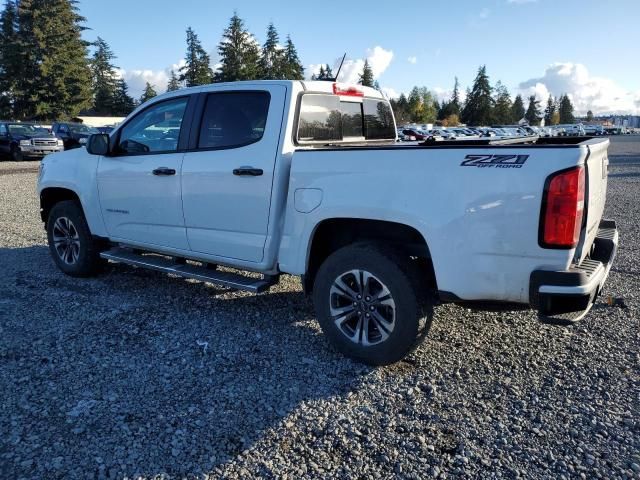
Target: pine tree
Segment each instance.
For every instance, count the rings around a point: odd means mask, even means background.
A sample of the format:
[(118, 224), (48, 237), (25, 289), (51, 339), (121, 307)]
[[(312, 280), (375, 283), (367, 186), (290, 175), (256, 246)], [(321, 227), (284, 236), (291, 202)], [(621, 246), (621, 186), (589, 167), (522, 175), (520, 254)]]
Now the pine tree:
[(588, 110), (586, 117), (586, 121), (588, 122), (592, 122), (594, 118), (594, 116), (592, 110)]
[(93, 94), (94, 100), (93, 109), (95, 114), (108, 116), (113, 114), (113, 105), (116, 92), (116, 79), (115, 66), (111, 63), (115, 57), (107, 43), (100, 36), (93, 45), (96, 49), (91, 60), (91, 66), (93, 85)]
[(235, 12), (218, 46), (218, 51), (221, 58), (220, 62), (221, 66), (214, 78), (218, 81), (228, 81), (251, 80), (256, 79), (260, 77), (260, 65), (259, 67), (260, 53), (259, 48), (255, 39), (244, 27), (244, 23)]
[(499, 124), (509, 124), (513, 123), (512, 114), (512, 103), (510, 95), (507, 88), (498, 80), (495, 87), (495, 95), (494, 102), (495, 100), (494, 115), (494, 121)]
[(289, 35), (285, 45), (282, 73), (284, 79), (293, 80), (304, 80), (304, 68), (298, 56), (297, 51)]
[(517, 123), (524, 118), (525, 114), (525, 110), (523, 101), (522, 97), (519, 93), (515, 98), (512, 107), (512, 118), (514, 123)]
[(459, 116), (461, 111), (461, 105), (459, 95), (459, 83), (457, 75), (455, 78), (454, 87), (451, 98), (446, 111), (446, 116), (451, 115), (455, 115)]
[(539, 105), (540, 102), (536, 99), (535, 95), (531, 95), (529, 98), (529, 104), (527, 110), (525, 114), (525, 119), (528, 121), (529, 125), (535, 125), (535, 126), (539, 125), (541, 117)]
[(9, 118), (14, 116), (14, 100), (16, 80), (20, 67), (18, 63), (19, 59), (17, 29), (17, 21), (18, 17), (17, 6), (14, 0), (8, 0), (0, 16), (0, 118)]
[(312, 76), (312, 80), (323, 80), (325, 76), (324, 66), (322, 65), (321, 64), (318, 75), (314, 73)]
[(486, 72), (486, 68), (483, 64), (479, 69), (469, 96), (462, 114), (463, 121), (470, 125), (488, 125), (492, 122), (493, 106), (492, 89), (490, 85), (489, 78)]
[(18, 4), (18, 34), (19, 42), (17, 50), (20, 57), (20, 70), (16, 79), (16, 115), (21, 118), (53, 119), (74, 117), (92, 105), (91, 84), (91, 72), (87, 55), (88, 44), (81, 37), (85, 20), (78, 12), (77, 0), (21, 0)]
[(267, 38), (262, 48), (259, 62), (260, 74), (260, 78), (265, 79), (285, 79), (285, 52), (279, 46), (279, 37), (276, 29), (273, 23), (269, 23), (267, 31)]
[(157, 93), (153, 87), (149, 82), (146, 82), (145, 88), (140, 98), (139, 103), (142, 104), (149, 100), (150, 99), (157, 96)]
[(176, 74), (174, 70), (172, 69), (171, 71), (169, 80), (167, 86), (167, 91), (169, 92), (179, 90), (181, 87), (180, 81)]
[(549, 95), (546, 108), (545, 107), (544, 116), (545, 126), (549, 126), (552, 125), (553, 118), (554, 114), (556, 111), (556, 107), (555, 102), (552, 95)]
[(213, 73), (210, 66), (210, 58), (202, 46), (198, 37), (191, 27), (188, 27), (186, 32), (187, 36), (187, 44), (186, 63), (180, 70), (179, 82), (185, 82), (187, 87), (202, 85), (211, 83), (213, 78)]
[(328, 65), (330, 64), (326, 64), (325, 71), (325, 80), (332, 80), (334, 79), (334, 75), (330, 66)]
[(113, 113), (118, 116), (125, 116), (132, 112), (135, 106), (134, 100), (128, 93), (128, 87), (125, 80), (121, 78), (116, 81), (116, 89), (113, 104)]
[(559, 120), (561, 124), (571, 124), (575, 122), (575, 118), (573, 113), (574, 109), (568, 94), (563, 94), (560, 99), (559, 112)]
[(373, 72), (367, 58), (365, 61), (362, 72), (359, 76), (359, 84), (369, 87), (373, 87), (374, 82)]

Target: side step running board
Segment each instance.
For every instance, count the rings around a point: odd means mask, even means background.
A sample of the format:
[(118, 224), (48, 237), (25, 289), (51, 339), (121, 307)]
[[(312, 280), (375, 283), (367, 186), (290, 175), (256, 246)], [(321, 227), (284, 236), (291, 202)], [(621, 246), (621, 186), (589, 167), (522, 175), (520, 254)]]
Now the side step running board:
[(278, 276), (266, 276), (262, 278), (252, 278), (237, 274), (210, 269), (204, 266), (176, 262), (172, 257), (150, 254), (139, 254), (127, 249), (117, 247), (100, 253), (101, 258), (115, 262), (177, 275), (188, 278), (255, 293), (261, 293), (267, 290), (277, 282)]

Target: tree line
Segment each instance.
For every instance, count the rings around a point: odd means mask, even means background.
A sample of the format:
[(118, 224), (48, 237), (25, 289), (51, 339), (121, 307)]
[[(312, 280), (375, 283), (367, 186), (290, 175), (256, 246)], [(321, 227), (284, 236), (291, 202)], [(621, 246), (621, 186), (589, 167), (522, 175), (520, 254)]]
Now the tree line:
[[(131, 98), (128, 86), (115, 65), (116, 57), (103, 37), (90, 44), (81, 38), (87, 21), (79, 12), (77, 0), (7, 0), (0, 16), (0, 118), (49, 120), (73, 118), (81, 113), (105, 116), (125, 116), (139, 104), (157, 95), (156, 86), (147, 83), (140, 99)], [(533, 96), (529, 97), (526, 110), (521, 94), (512, 99), (507, 89), (499, 81), (492, 87), (485, 66), (481, 66), (471, 88), (467, 89), (465, 100), (461, 101), (459, 82), (456, 77), (452, 96), (441, 103), (428, 88), (415, 86), (409, 93), (391, 101), (398, 123), (439, 123), (443, 125), (456, 125), (461, 122), (471, 125), (513, 124), (524, 118), (532, 125), (537, 125), (543, 117), (546, 124), (573, 123), (573, 107), (567, 94), (555, 99), (549, 97), (545, 110), (541, 111), (540, 102)], [(273, 23), (268, 24), (265, 43), (261, 45), (246, 28), (242, 19), (234, 12), (217, 47), (220, 62), (215, 71), (211, 68), (211, 59), (194, 30), (187, 27), (185, 63), (178, 71), (171, 70), (167, 87), (168, 91), (215, 82), (263, 79), (304, 79), (304, 69), (290, 35), (281, 46), (278, 33)], [(366, 59), (358, 83), (380, 89), (369, 63)], [(335, 76), (327, 63), (311, 79), (332, 80)]]
[(573, 105), (568, 95), (564, 94), (555, 99), (549, 96), (545, 110), (541, 111), (540, 102), (535, 95), (529, 96), (527, 109), (520, 93), (513, 100), (507, 88), (499, 81), (492, 87), (485, 66), (481, 65), (471, 88), (467, 88), (464, 103), (460, 97), (460, 86), (456, 76), (451, 98), (439, 102), (434, 94), (426, 87), (413, 87), (408, 96), (402, 93), (398, 99), (392, 99), (391, 103), (398, 123), (433, 123), (445, 126), (453, 126), (463, 123), (468, 125), (483, 126), (498, 124), (503, 125), (516, 124), (523, 119), (531, 125), (540, 125), (543, 118), (546, 125), (574, 123)]
[[(81, 113), (104, 116), (125, 116), (139, 104), (157, 95), (156, 86), (147, 82), (141, 97), (135, 100), (130, 94), (128, 86), (115, 65), (116, 56), (102, 37), (91, 43), (82, 39), (82, 33), (87, 29), (86, 20), (79, 12), (77, 0), (7, 0), (0, 16), (0, 118), (51, 120), (74, 118)], [(261, 45), (245, 27), (242, 19), (234, 12), (217, 48), (220, 59), (219, 68), (214, 72), (210, 65), (211, 60), (193, 29), (187, 27), (185, 65), (177, 71), (171, 71), (167, 91), (216, 82), (262, 79), (304, 79), (304, 69), (289, 35), (282, 46), (276, 28), (272, 23), (268, 25), (265, 44)]]

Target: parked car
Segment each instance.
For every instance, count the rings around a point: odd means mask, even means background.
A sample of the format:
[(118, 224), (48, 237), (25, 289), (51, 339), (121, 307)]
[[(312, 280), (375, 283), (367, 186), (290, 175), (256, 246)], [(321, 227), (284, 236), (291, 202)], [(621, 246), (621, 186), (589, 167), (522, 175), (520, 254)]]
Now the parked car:
[[(62, 272), (75, 277), (95, 274), (104, 259), (254, 292), (266, 291), (284, 273), (301, 276), (304, 290), (312, 295), (316, 316), (327, 338), (343, 353), (375, 366), (401, 360), (428, 331), (434, 308), (443, 301), (472, 306), (484, 302), (528, 305), (537, 310), (543, 322), (577, 322), (588, 312), (606, 280), (619, 241), (615, 222), (602, 219), (606, 199), (608, 139), (567, 139), (564, 145), (545, 144), (545, 138), (501, 145), (502, 140), (480, 139), (451, 147), (448, 142), (394, 146), (397, 131), (389, 103), (377, 89), (322, 81), (252, 81), (214, 84), (160, 95), (139, 107), (110, 135), (92, 134), (85, 149), (75, 149), (45, 160), (38, 184), (41, 216), (45, 223), (51, 256)], [(216, 270), (216, 264), (261, 274), (257, 276)], [(182, 126), (179, 130), (158, 128), (170, 119)]]
[(602, 125), (585, 125), (584, 127), (585, 135), (589, 135), (594, 136), (604, 135), (605, 133), (604, 129)]
[(113, 131), (115, 127), (111, 126), (101, 126), (96, 128), (100, 134), (101, 133), (109, 134)]
[(101, 133), (98, 129), (79, 123), (61, 122), (53, 123), (52, 130), (53, 134), (64, 141), (65, 149), (77, 148), (86, 145), (87, 138), (91, 135), (97, 133)]
[(9, 122), (5, 121), (0, 123), (0, 155), (4, 158), (9, 158), (15, 161), (20, 161), (24, 159), (36, 159), (41, 158), (50, 153), (60, 152), (64, 150), (63, 142), (50, 133), (47, 129), (35, 124), (29, 123)]
[(408, 137), (409, 140), (426, 140), (430, 136), (429, 132), (426, 132), (418, 129), (412, 128), (405, 128), (402, 132), (405, 136), (406, 139)]

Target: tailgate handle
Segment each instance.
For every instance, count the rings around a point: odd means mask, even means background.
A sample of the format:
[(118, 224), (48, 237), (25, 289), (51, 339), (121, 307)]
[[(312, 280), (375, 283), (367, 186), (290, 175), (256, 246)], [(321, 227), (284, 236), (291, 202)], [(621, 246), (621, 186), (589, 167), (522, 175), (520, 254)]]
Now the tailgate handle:
[(241, 167), (233, 170), (233, 174), (237, 176), (259, 176), (263, 175), (263, 170), (261, 169), (250, 167)]

